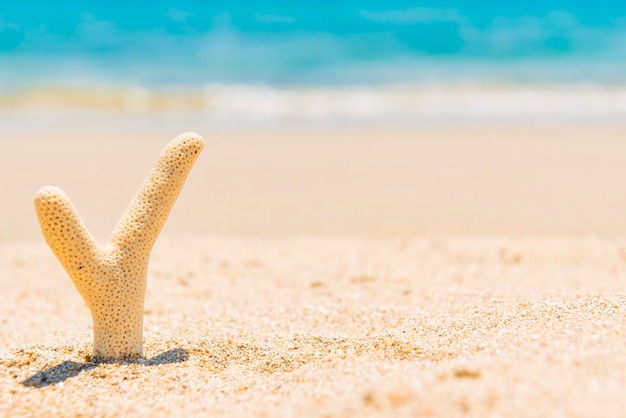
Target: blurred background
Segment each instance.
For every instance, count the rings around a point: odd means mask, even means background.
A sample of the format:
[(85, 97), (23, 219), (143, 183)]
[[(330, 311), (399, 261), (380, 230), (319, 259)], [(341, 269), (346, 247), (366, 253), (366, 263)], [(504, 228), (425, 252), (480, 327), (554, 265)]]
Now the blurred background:
[(198, 112), (211, 126), (247, 123), (403, 123), (472, 118), (623, 118), (626, 114), (626, 3), (619, 1), (567, 1), (557, 0), (520, 2), (468, 1), (323, 1), (311, 2), (183, 1), (91, 2), (29, 0), (3, 3), (0, 9), (0, 106), (3, 110), (30, 107), (61, 107), (138, 113)]
[[(92, 2), (25, 0), (0, 4), (0, 157), (5, 162), (0, 184), (21, 202), (33, 193), (34, 181), (54, 182), (54, 163), (83, 170), (79, 178), (69, 170), (62, 179), (84, 194), (78, 180), (106, 184), (106, 152), (125, 176), (149, 168), (154, 154), (150, 152), (142, 166), (131, 163), (143, 153), (130, 142), (150, 138), (156, 145), (178, 133), (194, 130), (211, 140), (207, 152), (211, 154), (204, 173), (210, 185), (181, 209), (186, 216), (215, 219), (201, 225), (176, 224), (171, 231), (219, 233), (295, 232), (372, 233), (553, 233), (626, 231), (626, 221), (620, 221), (626, 203), (620, 193), (626, 113), (626, 3), (621, 1), (570, 1), (554, 0), (515, 2), (476, 1), (320, 1), (308, 2), (180, 1)], [(37, 230), (21, 218), (24, 208), (18, 204), (1, 229), (7, 237), (32, 236)], [(90, 211), (112, 205), (98, 195), (82, 202)], [(131, 168), (124, 168), (116, 140), (123, 141)], [(75, 161), (91, 153), (99, 158), (83, 167)], [(223, 208), (198, 209), (205, 202), (219, 201)], [(113, 222), (105, 215), (101, 234)], [(51, 139), (61, 145), (44, 147)]]

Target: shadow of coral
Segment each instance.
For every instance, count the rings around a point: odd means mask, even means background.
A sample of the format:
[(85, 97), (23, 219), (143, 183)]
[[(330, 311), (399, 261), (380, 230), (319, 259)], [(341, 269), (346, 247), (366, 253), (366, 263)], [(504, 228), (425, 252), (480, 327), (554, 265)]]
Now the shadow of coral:
[(149, 359), (143, 358), (124, 360), (116, 360), (105, 362), (99, 362), (91, 361), (85, 362), (65, 361), (52, 367), (49, 367), (22, 381), (21, 384), (27, 387), (40, 388), (58, 384), (76, 376), (83, 372), (91, 370), (96, 368), (103, 364), (111, 363), (124, 364), (141, 364), (147, 366), (151, 366), (184, 362), (190, 357), (187, 351), (181, 348), (171, 349)]

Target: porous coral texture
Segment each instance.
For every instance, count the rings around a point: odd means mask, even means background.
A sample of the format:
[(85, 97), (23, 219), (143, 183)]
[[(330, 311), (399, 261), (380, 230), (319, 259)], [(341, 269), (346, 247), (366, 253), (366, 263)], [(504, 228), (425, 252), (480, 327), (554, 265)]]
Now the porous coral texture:
[(35, 206), (40, 225), (46, 241), (71, 278), (90, 310), (94, 325), (94, 358), (102, 360), (143, 357), (143, 313), (148, 263), (151, 250), (190, 171), (204, 145), (203, 139), (195, 133), (186, 133), (177, 137), (165, 147), (153, 168), (115, 228), (107, 245), (99, 246), (89, 232), (66, 194), (58, 187), (46, 186), (39, 190), (35, 198)]

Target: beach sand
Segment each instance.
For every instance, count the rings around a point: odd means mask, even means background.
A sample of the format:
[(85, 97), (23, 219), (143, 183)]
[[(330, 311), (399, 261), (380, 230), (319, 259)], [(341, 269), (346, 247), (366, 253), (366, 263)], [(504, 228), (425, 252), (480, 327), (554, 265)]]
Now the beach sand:
[(64, 188), (97, 238), (103, 243), (164, 144), (179, 132), (121, 137), (106, 135), (3, 135), (0, 145), (0, 290), (0, 416), (390, 416), (586, 416), (623, 417), (626, 409), (626, 196), (623, 192), (626, 129), (599, 127), (508, 127), (504, 126), (357, 132), (200, 132), (208, 142), (153, 252), (149, 270), (144, 323), (145, 359), (136, 362), (90, 363), (92, 327), (89, 311), (40, 235), (31, 200), (37, 188), (49, 183)]

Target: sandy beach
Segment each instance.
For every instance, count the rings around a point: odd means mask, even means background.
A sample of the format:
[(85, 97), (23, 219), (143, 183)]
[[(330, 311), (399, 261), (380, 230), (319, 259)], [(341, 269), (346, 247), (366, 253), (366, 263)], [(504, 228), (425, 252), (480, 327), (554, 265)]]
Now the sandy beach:
[[(54, 184), (66, 191), (96, 238), (104, 242), (163, 147), (172, 138), (185, 131), (197, 131), (207, 140), (206, 149), (186, 184), (163, 233), (169, 235), (186, 234), (217, 235), (439, 235), (626, 235), (626, 196), (623, 191), (626, 126), (605, 124), (591, 125), (458, 125), (405, 129), (270, 129), (213, 131), (205, 124), (180, 120), (150, 128), (141, 125), (125, 131), (123, 127), (132, 117), (91, 118), (84, 115), (63, 118), (55, 125), (40, 124), (37, 113), (31, 119), (23, 118), (17, 129), (11, 129), (4, 118), (0, 124), (0, 188), (12, 201), (3, 205), (0, 220), (0, 239), (41, 239), (32, 206), (33, 195), (42, 185)], [(92, 124), (103, 128), (94, 131)], [(109, 126), (122, 126), (114, 131)]]
[[(48, 135), (5, 129), (0, 140), (0, 282), (0, 416), (189, 416), (268, 417), (587, 416), (622, 417), (626, 410), (626, 203), (625, 128), (605, 126), (441, 127), (410, 130), (211, 132), (175, 126), (170, 131), (123, 135), (88, 131)], [(192, 129), (203, 135), (207, 143), (151, 256), (144, 319), (145, 360), (99, 364), (90, 362), (92, 327), (89, 311), (41, 236), (32, 204), (33, 195), (42, 185), (55, 184), (68, 193), (96, 238), (103, 243), (164, 144), (178, 133)]]

